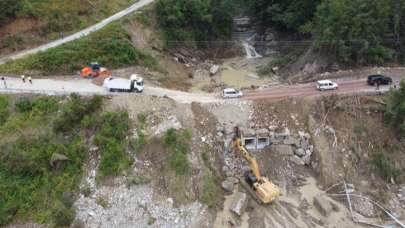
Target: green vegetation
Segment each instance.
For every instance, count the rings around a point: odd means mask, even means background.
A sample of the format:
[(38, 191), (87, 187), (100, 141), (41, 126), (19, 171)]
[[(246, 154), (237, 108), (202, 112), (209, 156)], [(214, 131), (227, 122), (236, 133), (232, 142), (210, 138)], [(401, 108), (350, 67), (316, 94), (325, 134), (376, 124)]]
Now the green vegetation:
[(230, 38), (232, 30), (232, 5), (233, 1), (229, 0), (157, 0), (155, 8), (159, 24), (164, 33), (164, 37), (168, 45), (171, 46), (177, 45), (177, 42), (192, 44), (196, 41), (198, 42), (199, 46), (210, 45), (209, 41), (218, 40), (227, 40)]
[[(0, 164), (0, 221), (0, 226), (4, 226), (15, 220), (23, 221), (31, 219), (39, 223), (47, 223), (57, 227), (67, 226), (73, 221), (75, 214), (72, 204), (74, 200), (73, 196), (82, 174), (82, 164), (87, 155), (87, 142), (82, 133), (84, 129), (79, 127), (65, 131), (60, 128), (53, 128), (55, 124), (59, 123), (61, 119), (77, 121), (68, 117), (72, 113), (65, 110), (80, 110), (87, 115), (96, 115), (98, 108), (89, 104), (94, 104), (99, 98), (84, 99), (74, 95), (66, 102), (58, 103), (62, 99), (53, 97), (25, 98), (16, 101), (14, 107), (8, 107), (1, 104), (2, 112), (16, 110), (14, 114), (5, 119), (4, 125), (0, 127)], [(1, 103), (12, 104), (6, 97), (1, 97)], [(62, 156), (68, 157), (67, 161), (56, 159)], [(77, 105), (84, 105), (85, 109), (78, 108)], [(69, 125), (76, 126), (74, 121)]]
[(146, 137), (144, 133), (144, 131), (146, 127), (146, 115), (144, 114), (140, 114), (136, 117), (138, 118), (138, 123), (137, 132), (138, 138), (134, 140), (134, 144), (133, 146), (136, 154), (137, 152), (138, 154), (143, 151), (147, 143)]
[(78, 71), (90, 61), (97, 61), (101, 64), (109, 68), (116, 68), (134, 65), (140, 65), (154, 69), (158, 69), (158, 63), (150, 56), (142, 52), (133, 46), (130, 35), (125, 31), (119, 23), (113, 23), (105, 28), (86, 37), (40, 53), (29, 56), (19, 60), (12, 61), (6, 64), (0, 65), (0, 72), (7, 73), (23, 73), (27, 71), (34, 70), (39, 71), (45, 74), (74, 73)]
[(109, 203), (108, 202), (105, 198), (101, 197), (99, 197), (96, 199), (96, 203), (104, 208), (108, 208), (109, 207)]
[(391, 126), (399, 133), (403, 136), (405, 135), (405, 81), (401, 81), (399, 90), (391, 90), (388, 94), (386, 100), (387, 106), (386, 104), (384, 115), (386, 122)]
[(399, 178), (401, 173), (400, 169), (396, 168), (394, 163), (386, 152), (378, 152), (374, 158), (374, 163), (383, 177), (389, 182), (392, 177), (395, 181), (399, 181)]
[(201, 202), (205, 204), (210, 207), (214, 206), (217, 203), (219, 192), (218, 184), (215, 177), (210, 170), (207, 169), (204, 174), (203, 181), (203, 187), (202, 194), (200, 198)]
[(182, 131), (178, 132), (174, 129), (169, 129), (164, 136), (164, 145), (168, 148), (169, 152), (168, 163), (169, 161), (169, 167), (173, 170), (179, 175), (183, 175), (187, 174), (188, 170), (189, 170), (190, 166), (187, 156), (189, 152), (190, 148), (190, 141), (192, 137), (191, 132), (187, 130)]
[(307, 35), (311, 34), (317, 48), (324, 51), (330, 55), (335, 55), (338, 61), (347, 64), (380, 64), (395, 60), (404, 60), (404, 40), (400, 38), (405, 35), (405, 2), (393, 0), (383, 1), (361, 0), (324, 0), (326, 1), (294, 0), (287, 1), (277, 0), (270, 1), (262, 0), (247, 0), (253, 13), (258, 16), (258, 20), (264, 27), (268, 26), (277, 25), (279, 29), (302, 33)]
[(9, 116), (9, 110), (8, 108), (9, 104), (7, 99), (8, 98), (4, 96), (0, 96), (0, 126), (2, 126), (6, 121)]
[(41, 34), (45, 35), (54, 32), (68, 32), (83, 28), (100, 20), (108, 16), (112, 15), (112, 13), (124, 8), (134, 1), (128, 0), (99, 0), (93, 1), (71, 0), (60, 0), (56, 1), (52, 0), (2, 0), (0, 3), (0, 24), (17, 18), (32, 18), (40, 21), (41, 25)]
[(127, 149), (128, 143), (126, 138), (129, 130), (129, 120), (128, 113), (124, 111), (120, 111), (116, 112), (108, 112), (104, 114), (101, 118), (101, 128), (97, 134), (94, 139), (94, 144), (100, 148), (101, 154), (101, 158), (97, 174), (98, 181), (104, 178), (109, 176), (113, 176), (118, 174), (122, 171), (126, 169), (131, 165), (131, 161), (130, 157), (127, 153)]

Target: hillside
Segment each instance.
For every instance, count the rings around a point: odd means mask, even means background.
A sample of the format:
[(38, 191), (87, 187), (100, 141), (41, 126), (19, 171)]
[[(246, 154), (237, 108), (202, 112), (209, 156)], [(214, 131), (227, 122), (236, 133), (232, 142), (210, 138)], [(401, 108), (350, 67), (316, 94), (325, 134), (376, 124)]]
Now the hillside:
[(38, 1), (30, 0), (5, 0), (0, 3), (0, 9), (2, 9), (0, 15), (0, 57), (13, 52), (30, 48), (35, 47), (48, 42), (68, 35), (81, 29), (83, 29), (125, 8), (136, 1), (132, 0), (94, 0), (90, 1), (82, 0), (56, 1), (42, 0)]

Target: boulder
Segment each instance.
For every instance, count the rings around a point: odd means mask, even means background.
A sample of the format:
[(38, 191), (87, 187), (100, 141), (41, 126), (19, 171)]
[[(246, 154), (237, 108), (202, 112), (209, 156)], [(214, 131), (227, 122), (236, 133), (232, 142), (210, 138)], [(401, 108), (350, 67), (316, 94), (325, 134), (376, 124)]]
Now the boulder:
[(248, 198), (246, 194), (247, 193), (237, 192), (236, 192), (231, 203), (231, 207), (230, 208), (231, 212), (232, 212), (239, 216), (242, 216), (245, 211), (248, 204)]
[(286, 140), (285, 138), (283, 143), (287, 145), (292, 145), (297, 146), (298, 144), (298, 140), (292, 137), (286, 137)]
[(57, 153), (53, 153), (51, 159), (50, 158), (50, 163), (51, 167), (55, 170), (58, 170), (62, 168), (64, 164), (65, 163), (70, 160), (68, 157), (62, 154)]
[(226, 180), (221, 183), (221, 186), (226, 192), (231, 193), (233, 192), (234, 188), (234, 183), (231, 179), (230, 181), (228, 177)]
[(332, 210), (332, 206), (330, 202), (322, 196), (320, 195), (314, 197), (314, 205), (319, 211), (322, 215), (326, 217), (329, 216)]
[(217, 74), (219, 70), (219, 65), (215, 65), (211, 66), (210, 70), (210, 74), (213, 75)]
[(296, 155), (294, 155), (290, 157), (290, 161), (298, 165), (305, 165), (304, 161), (299, 157)]
[(295, 150), (295, 154), (300, 157), (302, 157), (306, 155), (306, 151), (302, 148), (299, 148)]
[(310, 165), (311, 163), (311, 155), (310, 154), (306, 154), (306, 155), (301, 158), (301, 159), (305, 164), (306, 165)]
[(292, 147), (288, 145), (271, 145), (271, 150), (278, 154), (287, 156), (294, 155), (294, 153)]

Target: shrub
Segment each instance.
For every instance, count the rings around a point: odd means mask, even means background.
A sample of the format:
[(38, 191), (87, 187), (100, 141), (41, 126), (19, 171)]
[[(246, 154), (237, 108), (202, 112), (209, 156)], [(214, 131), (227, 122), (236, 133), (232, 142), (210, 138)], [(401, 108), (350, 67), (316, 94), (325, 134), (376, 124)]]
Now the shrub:
[(191, 132), (187, 130), (182, 131), (177, 133), (175, 129), (169, 129), (165, 134), (164, 138), (164, 142), (167, 147), (169, 151), (169, 157), (168, 159), (170, 168), (174, 170), (177, 174), (182, 175), (186, 174), (189, 169), (189, 162), (187, 156), (189, 149), (191, 137)]
[(47, 97), (41, 97), (37, 99), (32, 102), (32, 109), (35, 114), (39, 114), (42, 115), (54, 113), (58, 111), (59, 107), (58, 102), (58, 98), (49, 96)]
[(17, 112), (26, 113), (31, 111), (33, 107), (33, 104), (30, 99), (26, 98), (21, 98), (15, 105), (15, 107), (17, 111)]
[(0, 126), (4, 124), (8, 118), (10, 114), (9, 111), (9, 103), (7, 97), (3, 96), (0, 96)]
[(374, 158), (374, 163), (383, 177), (388, 181), (392, 178), (396, 181), (400, 181), (398, 179), (400, 175), (400, 170), (396, 168), (392, 161), (388, 156), (387, 154), (383, 152), (379, 152)]
[(81, 123), (82, 120), (85, 116), (93, 113), (100, 109), (102, 102), (102, 98), (98, 96), (95, 96), (90, 99), (83, 99), (75, 93), (70, 96), (70, 101), (63, 107), (62, 111), (54, 121), (54, 130), (57, 132), (68, 132), (74, 130), (77, 125)]
[(215, 176), (208, 170), (206, 170), (203, 179), (203, 185), (202, 194), (200, 198), (201, 202), (205, 204), (210, 207), (214, 206), (216, 204), (218, 196), (218, 186), (215, 180)]
[(129, 129), (129, 120), (128, 113), (124, 111), (119, 112), (111, 112), (105, 113), (102, 117), (102, 125), (99, 133), (95, 136), (94, 140), (94, 144), (100, 147), (101, 153), (101, 158), (97, 174), (98, 178), (103, 178), (107, 176), (115, 175), (119, 173), (130, 166), (131, 161), (129, 157), (126, 152), (127, 146), (127, 136)]
[(405, 135), (405, 81), (401, 81), (399, 90), (391, 90), (388, 94), (386, 98), (386, 102), (387, 104), (384, 111), (384, 115), (386, 122), (392, 126), (397, 132), (403, 135)]
[(65, 227), (70, 225), (73, 221), (75, 217), (75, 212), (73, 208), (69, 207), (68, 207), (61, 202), (60, 201), (56, 201), (52, 209), (52, 214), (54, 225), (57, 227)]
[(45, 74), (68, 73), (74, 73), (78, 71), (90, 61), (97, 61), (101, 64), (109, 68), (118, 68), (133, 65), (142, 65), (154, 69), (158, 69), (158, 64), (152, 57), (142, 52), (134, 46), (128, 33), (119, 24), (114, 23), (101, 30), (94, 33), (84, 38), (70, 42), (58, 47), (56, 47), (40, 53), (28, 56), (22, 59), (16, 60), (0, 66), (0, 72), (11, 73), (23, 73), (29, 70), (35, 70), (40, 71)]

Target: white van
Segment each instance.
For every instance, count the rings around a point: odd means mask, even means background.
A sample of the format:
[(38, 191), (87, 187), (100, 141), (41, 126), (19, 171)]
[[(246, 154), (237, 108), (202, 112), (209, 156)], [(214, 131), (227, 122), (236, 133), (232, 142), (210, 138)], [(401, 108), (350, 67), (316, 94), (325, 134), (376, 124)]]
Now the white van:
[(328, 90), (334, 90), (338, 89), (338, 84), (329, 80), (318, 80), (316, 84), (316, 88), (321, 91)]
[(233, 88), (227, 88), (223, 90), (223, 95), (222, 93), (223, 98), (239, 98), (243, 96), (243, 93), (242, 92), (237, 90)]

